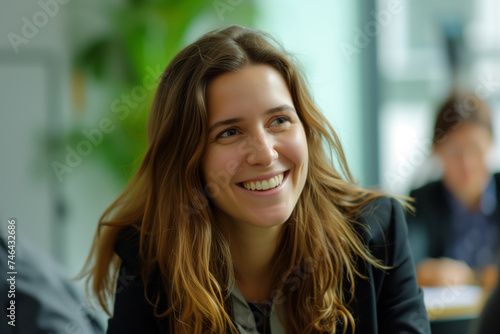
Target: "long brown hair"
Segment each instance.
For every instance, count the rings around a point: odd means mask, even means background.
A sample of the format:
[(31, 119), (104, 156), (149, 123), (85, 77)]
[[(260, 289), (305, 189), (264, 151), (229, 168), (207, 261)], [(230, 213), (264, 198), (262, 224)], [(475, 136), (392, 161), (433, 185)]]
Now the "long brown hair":
[[(229, 246), (213, 217), (209, 196), (205, 190), (201, 170), (207, 135), (206, 89), (209, 83), (217, 76), (229, 71), (238, 71), (251, 64), (267, 64), (279, 72), (285, 80), (306, 133), (309, 155), (309, 169), (304, 189), (290, 218), (283, 226), (282, 240), (273, 261), (274, 302), (282, 308), (285, 319), (281, 319), (288, 333), (302, 333), (335, 332), (338, 325), (346, 329), (349, 324), (354, 330), (355, 322), (348, 306), (353, 299), (355, 278), (362, 275), (356, 270), (359, 260), (381, 267), (364, 246), (354, 226), (361, 207), (380, 194), (362, 189), (353, 183), (339, 139), (333, 129), (313, 102), (301, 74), (287, 53), (263, 32), (239, 26), (231, 26), (206, 34), (180, 52), (169, 64), (161, 78), (149, 119), (148, 130), (149, 146), (139, 170), (126, 190), (104, 213), (99, 222), (92, 250), (83, 272), (88, 276), (88, 282), (103, 308), (109, 313), (108, 302), (112, 299), (118, 270), (121, 263), (113, 248), (121, 231), (128, 227), (135, 227), (140, 235), (141, 276), (146, 287), (153, 279), (153, 271), (159, 272), (166, 293), (149, 302), (156, 306), (166, 298), (167, 310), (156, 308), (157, 316), (169, 316), (172, 329), (175, 333), (236, 332), (227, 303), (234, 276)], [(307, 271), (307, 275), (297, 275), (297, 267)]]

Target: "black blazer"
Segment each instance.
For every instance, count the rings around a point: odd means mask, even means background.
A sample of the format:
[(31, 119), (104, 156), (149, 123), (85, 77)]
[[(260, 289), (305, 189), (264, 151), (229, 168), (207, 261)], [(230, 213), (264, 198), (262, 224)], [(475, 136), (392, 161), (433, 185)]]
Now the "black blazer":
[(498, 333), (500, 326), (500, 319), (499, 315), (500, 303), (500, 285), (498, 285), (489, 298), (482, 310), (480, 317), (476, 321), (475, 327), (473, 333), (480, 334), (485, 334)]
[[(356, 334), (396, 333), (430, 333), (429, 323), (423, 301), (423, 294), (417, 285), (414, 268), (414, 264), (407, 239), (407, 230), (404, 213), (400, 204), (393, 199), (379, 198), (364, 207), (358, 220), (360, 224), (356, 228), (365, 243), (374, 256), (382, 261), (384, 265), (394, 267), (384, 272), (359, 260), (358, 268), (368, 279), (356, 279), (355, 300), (350, 306), (356, 321)], [(140, 275), (136, 275), (140, 269), (137, 250), (138, 240), (137, 235), (120, 239), (114, 248), (123, 261), (120, 270), (115, 298), (114, 315), (108, 322), (108, 334), (133, 333), (168, 333), (168, 319), (154, 318), (153, 309), (144, 298), (144, 288), (141, 284)]]
[[(407, 218), (409, 230), (409, 236), (415, 261), (417, 263), (426, 258), (435, 258), (444, 257), (447, 251), (452, 245), (453, 239), (451, 218), (452, 214), (451, 209), (446, 197), (446, 189), (441, 181), (435, 181), (410, 192), (410, 197), (415, 198), (415, 215), (409, 214)], [(493, 176), (496, 187), (497, 205), (494, 213), (497, 223), (500, 229), (500, 173)]]

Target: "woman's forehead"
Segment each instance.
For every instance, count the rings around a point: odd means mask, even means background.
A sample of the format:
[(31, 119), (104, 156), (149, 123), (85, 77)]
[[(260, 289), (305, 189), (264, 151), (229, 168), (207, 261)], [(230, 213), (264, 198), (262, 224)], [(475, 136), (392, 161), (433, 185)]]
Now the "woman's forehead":
[(251, 65), (238, 72), (227, 72), (214, 79), (207, 88), (207, 106), (209, 115), (209, 119), (213, 124), (223, 119), (233, 117), (243, 117), (247, 115), (251, 112), (264, 112), (269, 109), (282, 105), (289, 105), (293, 107), (293, 101), (285, 81), (278, 71), (267, 65)]

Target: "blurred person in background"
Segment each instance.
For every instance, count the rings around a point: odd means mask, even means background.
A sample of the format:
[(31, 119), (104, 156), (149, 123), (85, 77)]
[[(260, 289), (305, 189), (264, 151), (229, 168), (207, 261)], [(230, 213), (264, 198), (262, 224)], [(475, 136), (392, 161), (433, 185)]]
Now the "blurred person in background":
[(478, 96), (453, 93), (439, 109), (434, 126), (433, 152), (442, 163), (443, 171), (441, 179), (414, 190), (409, 195), (415, 199), (415, 216), (409, 215), (408, 220), (410, 238), (417, 267), (417, 275), (420, 286), (439, 286), (453, 284), (465, 284), (480, 283), (485, 286), (492, 286), (496, 283), (498, 274), (498, 253), (500, 218), (498, 201), (500, 197), (500, 175), (491, 173), (488, 163), (493, 141), (493, 132), (490, 112), (487, 106)]
[[(42, 334), (63, 333), (72, 334), (87, 333), (98, 334), (105, 333), (102, 325), (96, 318), (96, 314), (87, 301), (80, 294), (74, 282), (70, 280), (60, 265), (52, 258), (46, 255), (31, 244), (12, 239), (12, 235), (0, 236), (0, 267), (8, 273), (14, 268), (16, 274), (7, 274), (0, 284), (1, 302), (5, 315), (0, 323), (0, 334)], [(11, 267), (13, 262), (16, 267)]]

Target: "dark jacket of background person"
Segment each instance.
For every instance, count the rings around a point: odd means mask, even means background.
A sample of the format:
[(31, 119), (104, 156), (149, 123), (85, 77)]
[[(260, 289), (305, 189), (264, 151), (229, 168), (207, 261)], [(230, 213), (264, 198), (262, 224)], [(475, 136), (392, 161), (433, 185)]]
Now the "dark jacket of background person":
[[(104, 332), (102, 326), (97, 322), (89, 305), (80, 295), (75, 287), (58, 264), (29, 245), (16, 240), (15, 247), (15, 287), (15, 297), (9, 299), (8, 294), (11, 289), (10, 284), (5, 278), (1, 280), (0, 287), (1, 302), (3, 311), (3, 316), (0, 322), (0, 334), (52, 334), (66, 333), (70, 334), (85, 333), (99, 334)], [(0, 266), (5, 276), (8, 271), (8, 249), (6, 239), (0, 236)], [(11, 299), (15, 301), (15, 326), (8, 325), (10, 319), (5, 316), (5, 310), (9, 307)]]
[[(445, 257), (453, 242), (453, 227), (451, 219), (452, 215), (451, 209), (447, 197), (445, 187), (441, 181), (435, 181), (415, 190), (410, 193), (410, 197), (414, 198), (415, 215), (409, 214), (407, 215), (409, 231), (409, 237), (412, 247), (413, 254), (416, 264), (426, 258), (436, 258)], [(493, 214), (500, 231), (500, 206), (498, 202), (500, 199), (500, 174), (495, 174), (493, 177), (496, 184), (496, 192), (497, 204)]]
[(497, 286), (485, 305), (481, 314), (478, 321), (477, 326), (472, 333), (477, 334), (489, 334), (498, 333), (500, 330), (500, 286)]
[[(369, 279), (357, 278), (354, 301), (351, 305), (356, 323), (356, 334), (399, 333), (430, 333), (429, 323), (423, 301), (423, 295), (417, 286), (414, 264), (407, 239), (407, 231), (404, 214), (400, 204), (387, 198), (380, 198), (367, 205), (359, 219), (360, 224), (356, 228), (374, 256), (382, 261), (383, 265), (394, 267), (384, 272), (360, 261), (357, 268)], [(140, 272), (141, 266), (138, 253), (138, 234), (125, 233), (116, 244), (115, 249), (122, 260), (115, 297), (114, 315), (108, 322), (108, 334), (135, 333), (170, 333), (168, 320), (154, 317), (154, 310), (144, 297), (144, 289), (140, 275), (133, 275)], [(160, 291), (153, 287), (148, 291)]]

